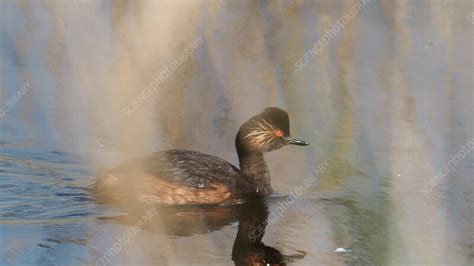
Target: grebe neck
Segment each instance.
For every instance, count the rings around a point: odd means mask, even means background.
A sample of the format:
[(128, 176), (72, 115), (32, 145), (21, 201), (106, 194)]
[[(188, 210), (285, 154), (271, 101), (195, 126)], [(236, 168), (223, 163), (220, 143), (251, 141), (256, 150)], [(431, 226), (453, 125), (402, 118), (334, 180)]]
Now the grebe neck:
[(262, 152), (256, 151), (249, 151), (243, 148), (238, 137), (236, 140), (236, 147), (239, 159), (241, 175), (245, 177), (252, 185), (257, 193), (267, 194), (271, 193), (272, 189), (270, 183), (270, 177), (268, 169)]

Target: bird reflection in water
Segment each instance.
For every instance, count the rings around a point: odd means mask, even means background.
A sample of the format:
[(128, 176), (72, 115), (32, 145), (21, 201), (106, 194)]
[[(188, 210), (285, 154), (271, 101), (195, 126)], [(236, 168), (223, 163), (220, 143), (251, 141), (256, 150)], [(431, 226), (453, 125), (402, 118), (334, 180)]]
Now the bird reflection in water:
[[(199, 234), (206, 234), (212, 231), (218, 230), (225, 226), (237, 221), (238, 223), (238, 231), (232, 249), (232, 259), (236, 265), (285, 265), (291, 261), (304, 258), (305, 254), (301, 250), (299, 254), (289, 255), (284, 255), (277, 249), (273, 247), (265, 245), (262, 241), (267, 223), (267, 219), (269, 215), (269, 209), (264, 199), (259, 197), (250, 199), (241, 204), (229, 206), (203, 205), (173, 206), (154, 206), (158, 213), (140, 229), (159, 234), (166, 234), (176, 236), (187, 236)], [(128, 206), (127, 211), (128, 215), (113, 218), (113, 220), (125, 225), (132, 226), (147, 210), (145, 206), (132, 206)]]
[(284, 255), (277, 249), (273, 247), (265, 245), (262, 241), (267, 223), (267, 219), (269, 215), (268, 207), (264, 201), (260, 199), (256, 199), (247, 203), (242, 206), (239, 218), (239, 227), (232, 251), (232, 259), (236, 265), (265, 265), (269, 264), (274, 265), (284, 265), (293, 260), (302, 258), (306, 255), (304, 253), (292, 255)]

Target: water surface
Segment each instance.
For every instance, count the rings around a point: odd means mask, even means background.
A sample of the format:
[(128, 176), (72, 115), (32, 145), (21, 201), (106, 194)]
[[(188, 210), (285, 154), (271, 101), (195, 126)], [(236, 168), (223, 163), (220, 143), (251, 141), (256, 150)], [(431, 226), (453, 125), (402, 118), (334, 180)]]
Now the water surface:
[[(128, 1), (7, 1), (0, 2), (0, 103), (3, 111), (0, 122), (0, 265), (95, 265), (147, 212), (130, 206), (126, 209), (95, 203), (90, 190), (98, 171), (143, 154), (170, 148), (192, 149), (215, 155), (238, 164), (233, 144), (235, 133), (242, 122), (269, 106), (278, 106), (290, 112), (292, 134), (311, 143), (309, 147), (286, 147), (266, 155), (276, 195), (267, 201), (231, 208), (160, 209), (111, 259), (111, 264), (140, 265), (230, 264), (265, 250), (276, 256), (281, 255), (294, 265), (473, 265), (473, 197), (474, 154), (471, 150), (426, 194), (421, 189), (474, 137), (473, 68), (472, 1), (369, 1), (300, 71), (295, 65), (306, 52), (355, 5), (357, 1)], [(267, 225), (262, 239), (256, 242), (263, 250), (250, 249), (247, 231), (271, 215), (283, 200), (324, 162), (329, 166), (318, 175), (319, 181), (306, 189), (280, 217)], [(123, 111), (196, 37), (204, 41), (130, 115)], [(4, 106), (26, 83), (32, 87), (9, 108)], [(342, 254), (333, 251), (340, 246), (352, 252)]]

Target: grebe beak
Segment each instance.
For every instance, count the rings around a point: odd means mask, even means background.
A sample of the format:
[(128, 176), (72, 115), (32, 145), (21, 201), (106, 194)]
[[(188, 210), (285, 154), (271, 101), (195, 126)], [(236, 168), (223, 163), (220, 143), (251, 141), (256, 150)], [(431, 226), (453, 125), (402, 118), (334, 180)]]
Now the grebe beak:
[(288, 143), (292, 145), (305, 146), (306, 146), (310, 144), (305, 141), (296, 139), (290, 136), (286, 136), (288, 137), (285, 137), (285, 139)]

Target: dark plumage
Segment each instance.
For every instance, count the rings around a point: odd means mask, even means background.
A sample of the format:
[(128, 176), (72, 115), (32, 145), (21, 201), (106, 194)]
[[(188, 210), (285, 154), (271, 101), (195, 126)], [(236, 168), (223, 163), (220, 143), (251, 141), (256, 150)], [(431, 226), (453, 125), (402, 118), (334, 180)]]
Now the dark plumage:
[(209, 204), (230, 203), (241, 200), (251, 194), (265, 195), (271, 193), (270, 179), (268, 170), (262, 153), (280, 148), (288, 144), (305, 145), (308, 143), (291, 138), (289, 132), (289, 120), (286, 112), (277, 108), (267, 108), (261, 113), (251, 118), (241, 126), (236, 137), (236, 147), (240, 163), (240, 169), (220, 158), (194, 151), (180, 150), (172, 150), (153, 153), (127, 162), (100, 176), (94, 188), (99, 199), (106, 201), (139, 201), (147, 203), (178, 204)]

